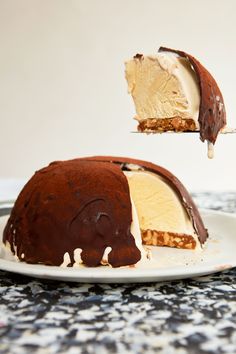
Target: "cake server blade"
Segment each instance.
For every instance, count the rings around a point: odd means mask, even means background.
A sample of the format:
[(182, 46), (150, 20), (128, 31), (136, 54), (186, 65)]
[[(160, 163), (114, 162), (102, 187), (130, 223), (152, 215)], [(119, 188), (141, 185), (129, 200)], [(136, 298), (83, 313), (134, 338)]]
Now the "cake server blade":
[[(174, 131), (156, 131), (149, 130), (145, 131), (132, 131), (132, 133), (151, 134), (165, 134), (163, 133), (181, 134), (185, 133), (189, 134), (194, 133), (200, 133), (200, 131), (199, 130), (191, 131), (182, 131), (178, 132)], [(223, 129), (218, 133), (221, 134), (232, 134), (236, 133), (236, 128), (228, 128), (228, 127)]]

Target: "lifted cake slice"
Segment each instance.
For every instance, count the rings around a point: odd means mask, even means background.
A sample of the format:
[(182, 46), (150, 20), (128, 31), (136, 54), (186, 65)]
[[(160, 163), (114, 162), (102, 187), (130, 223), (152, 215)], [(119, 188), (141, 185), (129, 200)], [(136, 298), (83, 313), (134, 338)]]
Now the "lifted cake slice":
[(141, 131), (149, 130), (166, 131), (172, 130), (177, 131), (186, 131), (199, 129), (198, 117), (199, 113), (200, 96), (200, 92), (196, 74), (186, 58), (178, 57), (175, 55), (159, 53), (155, 56), (149, 56), (137, 55), (131, 60), (126, 63), (126, 77), (128, 84), (128, 89), (133, 98), (137, 114), (135, 118), (139, 121), (138, 129)]
[(145, 56), (142, 54), (137, 54), (130, 60), (126, 62), (126, 78), (128, 85), (128, 90), (132, 97), (135, 105), (136, 113), (135, 119), (138, 121), (138, 131), (143, 132), (165, 132), (169, 131), (180, 132), (199, 132), (201, 141), (208, 141), (208, 157), (213, 158), (213, 147), (218, 135), (226, 126), (226, 114), (224, 102), (222, 94), (214, 78), (204, 66), (195, 58), (191, 55), (181, 51), (163, 47), (160, 47), (156, 56)]

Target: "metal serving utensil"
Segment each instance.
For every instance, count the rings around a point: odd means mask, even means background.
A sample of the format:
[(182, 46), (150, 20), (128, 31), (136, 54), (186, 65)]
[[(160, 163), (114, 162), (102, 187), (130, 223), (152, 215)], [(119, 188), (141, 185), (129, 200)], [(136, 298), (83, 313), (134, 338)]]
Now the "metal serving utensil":
[[(199, 135), (200, 131), (199, 130), (191, 131), (178, 131), (180, 132), (172, 131), (157, 131), (147, 130), (145, 131), (132, 131), (132, 133), (136, 133), (147, 134), (147, 135), (152, 134), (167, 134), (165, 133), (172, 134), (181, 134), (185, 133), (189, 134), (194, 133), (198, 133)], [(214, 156), (214, 146), (212, 142), (207, 141), (207, 152), (208, 158), (212, 159)], [(219, 134), (232, 134), (236, 133), (236, 128), (232, 128), (226, 127), (219, 132)]]
[[(181, 134), (185, 133), (189, 134), (194, 133), (200, 133), (200, 131), (199, 130), (189, 131), (157, 131), (147, 130), (145, 131), (133, 131), (130, 133), (134, 133), (151, 134), (167, 134), (165, 133), (172, 134)], [(219, 133), (220, 134), (232, 134), (236, 133), (236, 128), (232, 128), (226, 127), (227, 128), (223, 128)]]

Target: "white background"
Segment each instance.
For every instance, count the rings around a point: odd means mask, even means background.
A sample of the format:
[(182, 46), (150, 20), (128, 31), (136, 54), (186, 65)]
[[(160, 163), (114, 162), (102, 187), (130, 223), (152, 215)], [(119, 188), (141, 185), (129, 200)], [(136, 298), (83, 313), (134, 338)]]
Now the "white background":
[(0, 0), (0, 178), (29, 178), (36, 170), (54, 160), (74, 158), (78, 156), (100, 154), (130, 156), (150, 160), (169, 169), (177, 175), (190, 190), (236, 190), (236, 165), (235, 161), (236, 135), (220, 136), (216, 144), (214, 161), (208, 160), (206, 154), (206, 145), (201, 143), (197, 134), (150, 136), (130, 133), (136, 128), (136, 123), (132, 118), (135, 114), (132, 99), (127, 93), (127, 86), (124, 77), (124, 61), (137, 53), (154, 54), (160, 45), (167, 46), (187, 51), (198, 58), (215, 77), (224, 95), (227, 111), (228, 125), (236, 127), (236, 101), (235, 94), (236, 72), (236, 1), (232, 0), (164, 0)]

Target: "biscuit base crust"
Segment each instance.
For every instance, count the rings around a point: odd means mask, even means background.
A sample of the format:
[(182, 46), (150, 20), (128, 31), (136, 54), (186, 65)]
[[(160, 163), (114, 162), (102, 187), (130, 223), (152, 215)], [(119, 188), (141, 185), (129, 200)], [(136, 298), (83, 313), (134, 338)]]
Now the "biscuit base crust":
[(173, 117), (171, 118), (163, 118), (159, 119), (155, 118), (149, 118), (139, 121), (138, 130), (140, 132), (160, 132), (173, 131), (178, 132), (193, 131), (197, 130), (196, 124), (194, 120), (192, 118), (188, 118), (184, 119), (180, 117)]
[(186, 234), (181, 234), (170, 232), (152, 230), (148, 229), (149, 230), (141, 230), (142, 240), (144, 245), (161, 246), (173, 247), (177, 248), (186, 249), (195, 249), (197, 244), (196, 241), (193, 236)]

